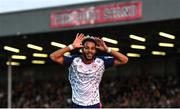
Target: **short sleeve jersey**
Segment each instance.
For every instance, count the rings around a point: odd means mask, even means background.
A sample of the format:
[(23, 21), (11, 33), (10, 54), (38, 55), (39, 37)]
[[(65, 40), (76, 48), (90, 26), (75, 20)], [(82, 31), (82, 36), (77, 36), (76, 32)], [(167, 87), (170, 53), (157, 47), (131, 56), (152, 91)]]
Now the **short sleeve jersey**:
[(80, 105), (85, 106), (92, 105), (96, 104), (100, 102), (99, 85), (101, 81), (103, 73), (105, 70), (107, 68), (112, 66), (114, 61), (114, 57), (108, 56), (104, 56), (96, 57), (92, 63), (90, 64), (86, 64), (83, 62), (81, 57), (77, 56), (65, 56), (64, 59), (64, 64), (70, 67), (68, 68), (69, 72), (69, 80), (71, 85), (72, 91), (72, 101), (77, 104)]

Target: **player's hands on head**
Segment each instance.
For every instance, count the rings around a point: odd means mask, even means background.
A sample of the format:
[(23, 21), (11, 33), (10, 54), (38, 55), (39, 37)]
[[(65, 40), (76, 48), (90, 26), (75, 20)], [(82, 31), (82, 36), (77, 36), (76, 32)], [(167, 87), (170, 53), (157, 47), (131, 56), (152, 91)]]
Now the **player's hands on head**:
[[(82, 48), (83, 47), (82, 42), (85, 37), (86, 36), (82, 33), (77, 33), (76, 36), (75, 40), (73, 41), (72, 46), (75, 48)], [(108, 48), (104, 41), (100, 38), (96, 37), (95, 36), (95, 40), (97, 44), (96, 48), (102, 51), (107, 51)]]
[(108, 47), (107, 46), (103, 40), (97, 37), (96, 36), (95, 40), (97, 44), (96, 48), (102, 51), (107, 51)]
[(81, 43), (84, 38), (84, 34), (82, 33), (77, 33), (76, 36), (75, 40), (73, 41), (72, 46), (75, 48), (82, 48), (83, 46)]

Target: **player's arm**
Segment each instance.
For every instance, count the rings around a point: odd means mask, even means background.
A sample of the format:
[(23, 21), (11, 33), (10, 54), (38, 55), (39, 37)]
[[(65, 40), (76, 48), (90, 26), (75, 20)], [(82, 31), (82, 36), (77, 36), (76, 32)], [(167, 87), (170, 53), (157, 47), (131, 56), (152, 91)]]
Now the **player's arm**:
[(113, 50), (107, 47), (105, 43), (102, 39), (97, 38), (96, 41), (98, 45), (97, 48), (108, 53), (109, 53), (115, 57), (114, 64), (112, 65), (125, 64), (128, 62), (128, 57), (119, 52)]
[(50, 57), (52, 60), (61, 64), (64, 64), (64, 53), (68, 52), (76, 48), (80, 48), (84, 46), (81, 45), (81, 41), (83, 40), (84, 36), (85, 35), (81, 33), (80, 35), (79, 32), (76, 36), (76, 37), (73, 43), (66, 47), (58, 50), (54, 52), (51, 54), (50, 53)]
[(128, 61), (128, 57), (121, 53), (113, 50), (109, 48), (107, 50), (108, 54), (109, 53), (115, 57), (114, 64), (115, 65), (122, 64), (126, 64)]

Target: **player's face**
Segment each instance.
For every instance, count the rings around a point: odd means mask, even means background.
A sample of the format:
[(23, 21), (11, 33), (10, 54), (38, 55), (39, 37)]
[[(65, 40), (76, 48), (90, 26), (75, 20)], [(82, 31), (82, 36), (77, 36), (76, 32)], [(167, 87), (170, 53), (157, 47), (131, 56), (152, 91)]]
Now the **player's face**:
[(90, 60), (94, 58), (96, 52), (96, 48), (95, 43), (88, 41), (86, 42), (85, 43), (82, 51), (83, 53), (83, 54), (87, 60)]

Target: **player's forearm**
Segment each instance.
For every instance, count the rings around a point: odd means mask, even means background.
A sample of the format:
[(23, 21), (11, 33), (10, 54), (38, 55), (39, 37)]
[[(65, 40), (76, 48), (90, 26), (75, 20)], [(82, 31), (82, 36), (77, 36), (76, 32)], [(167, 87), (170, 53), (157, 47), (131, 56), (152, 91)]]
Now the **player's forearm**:
[(113, 50), (112, 49), (109, 53), (112, 55), (123, 64), (127, 63), (128, 61), (128, 57), (121, 53)]
[(65, 53), (71, 51), (71, 50), (67, 45), (67, 47), (60, 49), (56, 51), (51, 54), (50, 53), (50, 58), (53, 60), (58, 59), (58, 58), (63, 56), (64, 54)]

